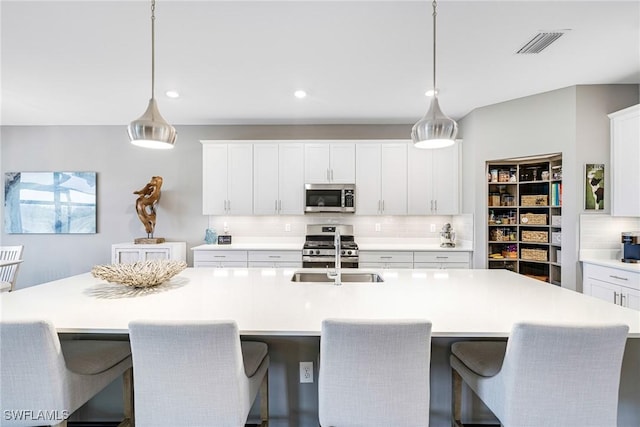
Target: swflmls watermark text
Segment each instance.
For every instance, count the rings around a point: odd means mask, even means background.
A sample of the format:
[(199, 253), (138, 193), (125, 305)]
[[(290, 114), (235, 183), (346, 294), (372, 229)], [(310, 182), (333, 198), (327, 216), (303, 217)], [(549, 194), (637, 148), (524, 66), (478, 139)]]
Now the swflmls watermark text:
[(70, 415), (67, 410), (3, 410), (3, 416), (4, 420), (9, 421), (65, 421)]

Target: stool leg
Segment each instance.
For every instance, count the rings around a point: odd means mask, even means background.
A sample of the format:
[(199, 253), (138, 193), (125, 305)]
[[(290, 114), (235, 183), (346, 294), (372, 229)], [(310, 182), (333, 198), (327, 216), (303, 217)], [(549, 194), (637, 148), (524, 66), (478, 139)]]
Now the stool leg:
[(123, 377), (123, 396), (124, 416), (124, 420), (117, 427), (135, 427), (134, 410), (134, 406), (133, 373), (131, 367), (124, 372)]
[(452, 382), (451, 384), (452, 388), (451, 405), (452, 419), (452, 427), (464, 427), (461, 421), (461, 411), (462, 389), (462, 379), (458, 372), (451, 368), (451, 372)]
[(264, 377), (260, 387), (260, 409), (261, 423), (261, 427), (268, 427), (269, 415), (269, 402), (268, 383), (268, 379), (269, 371), (267, 370)]

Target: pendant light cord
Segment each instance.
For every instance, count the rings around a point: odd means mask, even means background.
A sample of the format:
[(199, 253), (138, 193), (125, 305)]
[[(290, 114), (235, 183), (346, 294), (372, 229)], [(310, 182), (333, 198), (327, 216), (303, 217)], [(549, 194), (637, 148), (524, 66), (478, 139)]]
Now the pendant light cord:
[(152, 48), (151, 59), (151, 85), (152, 99), (156, 98), (155, 97), (155, 0), (151, 0), (151, 44)]
[(436, 0), (434, 0), (432, 4), (433, 8), (433, 15), (432, 13), (433, 19), (433, 83), (434, 97), (438, 96), (437, 95), (436, 80), (436, 16), (437, 14), (436, 9), (437, 5)]

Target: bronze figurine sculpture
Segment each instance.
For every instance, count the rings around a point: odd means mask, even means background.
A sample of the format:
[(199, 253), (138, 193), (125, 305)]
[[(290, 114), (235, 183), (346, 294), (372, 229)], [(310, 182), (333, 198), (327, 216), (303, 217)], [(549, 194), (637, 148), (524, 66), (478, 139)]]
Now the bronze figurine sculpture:
[(147, 233), (147, 238), (141, 238), (135, 239), (135, 243), (160, 243), (164, 242), (164, 238), (154, 238), (153, 234), (156, 222), (156, 206), (160, 198), (161, 192), (161, 187), (163, 182), (163, 178), (159, 176), (153, 176), (150, 182), (146, 184), (144, 188), (138, 191), (134, 191), (133, 194), (139, 195), (136, 201), (136, 209), (139, 219), (143, 224)]

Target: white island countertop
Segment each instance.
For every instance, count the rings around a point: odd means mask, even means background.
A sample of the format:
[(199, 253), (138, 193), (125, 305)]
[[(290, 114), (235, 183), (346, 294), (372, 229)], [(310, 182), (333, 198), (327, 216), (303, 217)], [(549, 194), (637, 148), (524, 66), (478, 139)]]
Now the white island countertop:
[(630, 338), (640, 338), (640, 318), (638, 312), (504, 270), (380, 270), (384, 283), (348, 283), (338, 286), (328, 283), (294, 283), (289, 280), (296, 269), (242, 269), (188, 268), (169, 282), (156, 288), (138, 290), (104, 282), (87, 273), (0, 295), (0, 309), (2, 320), (33, 318), (51, 319), (59, 332), (102, 333), (127, 333), (128, 322), (134, 319), (234, 319), (243, 335), (284, 336), (319, 336), (322, 320), (326, 318), (422, 318), (433, 321), (433, 336), (440, 337), (507, 337), (514, 322), (523, 321), (577, 323), (620, 322), (630, 326)]

